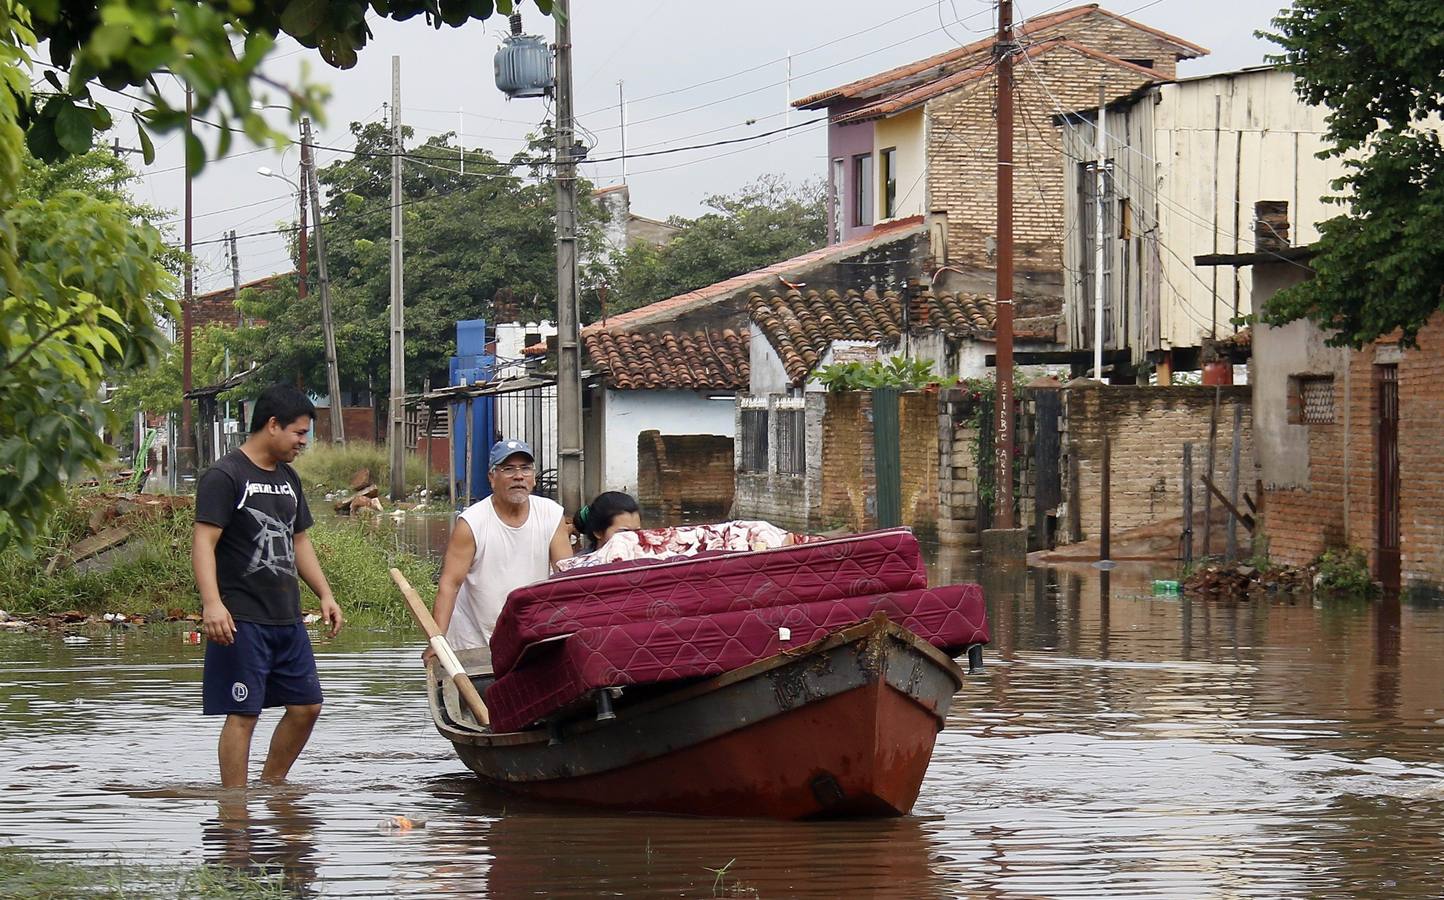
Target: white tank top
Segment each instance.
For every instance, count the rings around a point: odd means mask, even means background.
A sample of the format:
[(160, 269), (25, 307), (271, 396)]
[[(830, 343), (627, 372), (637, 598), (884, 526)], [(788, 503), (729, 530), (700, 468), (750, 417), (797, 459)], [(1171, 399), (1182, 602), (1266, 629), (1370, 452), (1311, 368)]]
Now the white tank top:
[(507, 524), (496, 514), (490, 496), (459, 512), (459, 517), (471, 530), (475, 543), (475, 553), (469, 570), (458, 595), (455, 608), (446, 633), (447, 642), (455, 649), (479, 647), (488, 645), (494, 626), (509, 593), (516, 588), (547, 578), (549, 571), (549, 544), (563, 518), (563, 508), (554, 501), (533, 495), (529, 498), (527, 519), (522, 525), (514, 527)]

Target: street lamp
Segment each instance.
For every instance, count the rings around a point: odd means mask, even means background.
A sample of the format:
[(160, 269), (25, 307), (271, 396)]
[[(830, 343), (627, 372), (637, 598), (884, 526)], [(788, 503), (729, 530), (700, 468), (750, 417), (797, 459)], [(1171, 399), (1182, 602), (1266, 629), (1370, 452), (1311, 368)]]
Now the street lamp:
[(266, 166), (261, 166), (256, 170), (259, 175), (278, 179), (289, 185), (297, 194), (299, 205), (299, 229), (298, 252), (299, 259), (298, 274), (298, 297), (304, 298), (308, 297), (307, 280), (308, 267), (307, 226), (307, 208), (305, 187)]

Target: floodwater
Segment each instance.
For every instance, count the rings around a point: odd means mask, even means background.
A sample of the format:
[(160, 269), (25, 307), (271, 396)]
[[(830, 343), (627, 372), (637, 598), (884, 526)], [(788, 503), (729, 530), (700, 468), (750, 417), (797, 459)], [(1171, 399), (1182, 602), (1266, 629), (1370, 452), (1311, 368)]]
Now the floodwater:
[[(76, 644), (36, 634), (0, 638), (0, 840), (60, 859), (161, 864), (209, 862), (280, 874), (297, 896), (1042, 897), (1439, 897), (1444, 889), (1444, 610), (1404, 602), (1211, 602), (1151, 596), (1151, 572), (1120, 568), (1104, 590), (1098, 575), (1022, 570), (985, 576), (994, 633), (986, 674), (970, 680), (956, 699), (912, 817), (888, 821), (797, 823), (600, 814), (529, 804), (481, 790), (428, 723), (413, 635), (352, 633), (316, 645), (327, 709), (289, 788), (224, 798), (214, 788), (216, 723), (198, 713), (202, 650), (172, 635), (119, 633)], [(933, 560), (934, 582), (970, 576), (971, 560), (945, 555)], [(426, 822), (410, 832), (386, 832), (379, 823), (398, 813)], [(255, 769), (275, 718), (267, 714), (257, 732)]]

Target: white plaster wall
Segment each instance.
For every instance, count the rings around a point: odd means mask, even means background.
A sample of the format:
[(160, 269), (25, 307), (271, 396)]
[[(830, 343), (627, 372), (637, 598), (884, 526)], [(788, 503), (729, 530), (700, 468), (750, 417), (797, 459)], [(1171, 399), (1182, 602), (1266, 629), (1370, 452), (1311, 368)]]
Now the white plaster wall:
[(752, 337), (749, 341), (750, 372), (749, 379), (749, 393), (753, 396), (765, 396), (775, 393), (786, 393), (790, 385), (790, 380), (779, 356), (760, 328), (754, 322), (751, 329)]
[(731, 438), (735, 436), (736, 422), (735, 400), (732, 391), (648, 390), (620, 391), (608, 389), (605, 402), (603, 490), (617, 490), (635, 494), (637, 487), (637, 439), (643, 431), (656, 430), (665, 435), (717, 435)]
[(526, 334), (539, 334), (542, 341), (557, 334), (557, 327), (549, 321), (526, 323), (499, 323), (495, 324), (496, 342), (496, 355), (499, 360), (516, 360), (512, 364), (499, 367), (498, 376), (502, 378), (519, 376), (525, 373), (525, 364), (522, 360), (522, 351), (527, 345)]

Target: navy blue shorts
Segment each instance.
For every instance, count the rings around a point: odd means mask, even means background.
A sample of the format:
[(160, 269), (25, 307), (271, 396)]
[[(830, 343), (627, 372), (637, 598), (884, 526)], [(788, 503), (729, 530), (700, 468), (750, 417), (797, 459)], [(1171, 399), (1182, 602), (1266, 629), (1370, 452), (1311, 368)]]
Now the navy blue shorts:
[(321, 704), (323, 698), (309, 636), (304, 624), (268, 625), (237, 621), (234, 641), (230, 646), (208, 641), (206, 646), (203, 681), (203, 710), (206, 715), (258, 715), (264, 707)]

